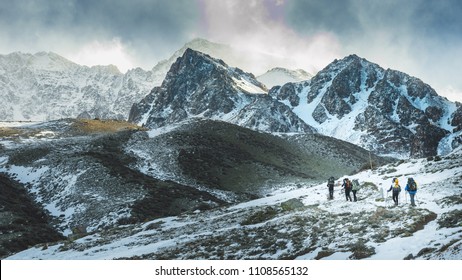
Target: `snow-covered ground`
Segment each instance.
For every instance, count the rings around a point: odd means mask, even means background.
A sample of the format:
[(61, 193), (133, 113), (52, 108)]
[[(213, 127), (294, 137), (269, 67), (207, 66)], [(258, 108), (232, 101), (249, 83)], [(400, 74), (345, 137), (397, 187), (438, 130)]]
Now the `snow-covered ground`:
[[(336, 187), (334, 200), (327, 200), (327, 189), (325, 184), (313, 186), (298, 184), (289, 185), (283, 190), (279, 189), (267, 197), (218, 209), (153, 220), (143, 224), (118, 227), (106, 231), (92, 233), (74, 241), (37, 246), (11, 256), (7, 259), (98, 259), (137, 258), (154, 259), (158, 258), (177, 259), (280, 259), (285, 258), (308, 259), (364, 259), (401, 260), (405, 258), (426, 259), (462, 259), (462, 224), (461, 220), (462, 164), (462, 148), (442, 158), (409, 160), (352, 175), (349, 179), (358, 179), (362, 187), (358, 193), (359, 202), (347, 202), (339, 186)], [(401, 191), (399, 207), (392, 206), (390, 194), (386, 192), (394, 177), (398, 178), (403, 189), (407, 178), (412, 176), (418, 184), (418, 192), (416, 198), (417, 207), (411, 207), (408, 195)], [(285, 209), (284, 204), (289, 200), (303, 202), (304, 206)]]
[(24, 121), (25, 122), (12, 121), (8, 122), (0, 121), (0, 127), (20, 127), (27, 126), (39, 123), (40, 122)]

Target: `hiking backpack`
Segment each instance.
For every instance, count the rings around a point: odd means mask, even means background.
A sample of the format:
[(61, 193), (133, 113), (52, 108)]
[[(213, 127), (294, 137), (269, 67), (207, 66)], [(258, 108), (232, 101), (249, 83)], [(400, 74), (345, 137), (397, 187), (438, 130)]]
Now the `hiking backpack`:
[(412, 191), (416, 191), (417, 189), (417, 185), (413, 178), (409, 178), (408, 181), (409, 190)]
[(334, 177), (330, 177), (328, 180), (328, 185), (334, 185), (335, 183), (335, 178)]
[(351, 189), (352, 187), (352, 183), (349, 179), (345, 179), (344, 182), (344, 188), (347, 189)]
[(359, 183), (358, 179), (354, 179), (352, 182), (352, 189), (354, 190), (358, 190), (360, 186)]

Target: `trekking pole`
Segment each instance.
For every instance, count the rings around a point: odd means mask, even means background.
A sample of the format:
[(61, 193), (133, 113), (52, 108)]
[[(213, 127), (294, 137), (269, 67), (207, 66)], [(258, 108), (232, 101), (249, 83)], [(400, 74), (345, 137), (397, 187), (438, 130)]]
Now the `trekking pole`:
[(405, 191), (405, 204), (407, 204), (407, 191)]

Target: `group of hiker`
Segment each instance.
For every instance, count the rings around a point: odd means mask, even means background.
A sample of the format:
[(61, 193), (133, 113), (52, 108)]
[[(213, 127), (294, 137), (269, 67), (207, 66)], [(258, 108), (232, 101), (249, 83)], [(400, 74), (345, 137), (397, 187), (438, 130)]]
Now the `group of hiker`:
[[(360, 185), (357, 179), (352, 180), (352, 181), (348, 178), (344, 178), (341, 186), (345, 193), (346, 201), (351, 201), (358, 202), (357, 196), (357, 192), (360, 188)], [(405, 190), (409, 193), (410, 197), (411, 206), (416, 206), (415, 201), (415, 196), (417, 192), (417, 184), (413, 178), (408, 178), (408, 181), (406, 185)], [(392, 178), (392, 184), (387, 192), (392, 191), (392, 198), (396, 206), (398, 205), (399, 201), (398, 201), (401, 190), (401, 186), (400, 186), (397, 178)], [(335, 177), (329, 177), (327, 186), (329, 190), (329, 198), (331, 201), (334, 197)], [(351, 193), (353, 193), (353, 200), (351, 197)]]
[[(409, 193), (410, 197), (411, 206), (416, 206), (415, 201), (415, 196), (417, 192), (417, 184), (413, 178), (408, 178), (408, 181), (406, 185), (405, 190)], [(392, 191), (392, 198), (396, 206), (398, 205), (399, 201), (398, 202), (400, 191), (401, 193), (401, 187), (397, 178), (393, 178), (391, 187), (386, 191), (388, 192)]]

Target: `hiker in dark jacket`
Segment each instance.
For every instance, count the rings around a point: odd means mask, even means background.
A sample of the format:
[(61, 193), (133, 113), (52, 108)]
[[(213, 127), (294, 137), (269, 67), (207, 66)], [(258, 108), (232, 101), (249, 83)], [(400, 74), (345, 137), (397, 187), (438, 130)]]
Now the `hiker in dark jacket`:
[(393, 200), (396, 206), (398, 205), (398, 199), (401, 189), (400, 184), (399, 186), (398, 180), (397, 178), (393, 178), (391, 187), (390, 188), (387, 192), (389, 192), (393, 190), (392, 195)]
[(328, 181), (327, 188), (328, 186), (329, 192), (329, 199), (331, 199), (331, 201), (334, 197), (333, 198), (334, 190), (335, 179), (334, 177), (330, 177)]
[(416, 206), (415, 203), (415, 197), (417, 190), (417, 184), (414, 180), (413, 178), (408, 178), (408, 180), (407, 184), (405, 188), (405, 191), (409, 191), (408, 192), (410, 196), (411, 206)]
[(348, 201), (352, 201), (351, 195), (350, 194), (352, 187), (351, 181), (347, 178), (346, 177), (343, 181), (342, 187), (345, 191), (346, 200)]

